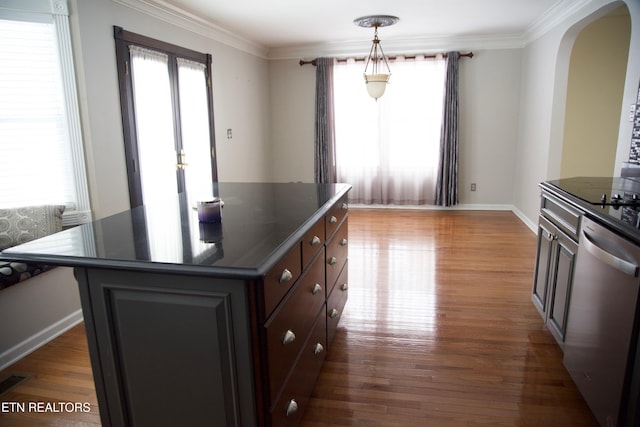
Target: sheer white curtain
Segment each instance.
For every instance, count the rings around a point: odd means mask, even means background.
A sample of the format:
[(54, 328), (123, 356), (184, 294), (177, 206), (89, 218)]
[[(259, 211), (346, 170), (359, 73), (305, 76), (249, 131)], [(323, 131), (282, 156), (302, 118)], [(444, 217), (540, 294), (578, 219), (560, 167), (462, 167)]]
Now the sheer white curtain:
[(136, 46), (130, 46), (136, 127), (139, 155), (141, 182), (144, 203), (149, 204), (159, 200), (166, 199), (167, 195), (174, 196), (177, 192), (176, 166), (177, 158), (175, 149), (173, 119), (170, 82), (168, 71), (168, 56), (159, 52)]
[(147, 209), (146, 215), (148, 243), (151, 258), (155, 261), (175, 262), (181, 260), (182, 249), (180, 213), (174, 199), (177, 193), (176, 165), (177, 159), (175, 148), (173, 118), (170, 83), (168, 71), (168, 56), (159, 52), (136, 46), (130, 46), (135, 113), (143, 198), (145, 206), (164, 203), (164, 209)]
[(205, 64), (196, 62), (181, 58), (177, 58), (180, 101), (180, 112), (182, 139), (183, 148), (186, 154), (185, 183), (190, 204), (195, 204), (197, 200), (209, 198), (213, 195), (212, 180), (212, 168), (210, 140), (210, 135)]
[(375, 101), (368, 96), (362, 76), (363, 64), (352, 61), (336, 64), (334, 68), (334, 83), (337, 181), (351, 183), (353, 188), (349, 195), (352, 203), (413, 205), (434, 203), (442, 113), (445, 67), (444, 60), (419, 57), (414, 60), (404, 60), (401, 56), (391, 64), (392, 76), (384, 96)]

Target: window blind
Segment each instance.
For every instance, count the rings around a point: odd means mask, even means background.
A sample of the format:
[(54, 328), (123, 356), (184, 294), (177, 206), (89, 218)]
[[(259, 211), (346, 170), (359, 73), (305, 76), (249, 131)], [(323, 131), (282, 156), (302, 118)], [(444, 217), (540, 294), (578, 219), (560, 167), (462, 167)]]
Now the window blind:
[(61, 204), (66, 206), (63, 224), (70, 225), (91, 220), (74, 75), (66, 2), (58, 0), (54, 9), (48, 1), (35, 0), (27, 3), (8, 2), (11, 11), (0, 7), (0, 98), (0, 149), (3, 154), (3, 165), (0, 169), (0, 208), (52, 204)]

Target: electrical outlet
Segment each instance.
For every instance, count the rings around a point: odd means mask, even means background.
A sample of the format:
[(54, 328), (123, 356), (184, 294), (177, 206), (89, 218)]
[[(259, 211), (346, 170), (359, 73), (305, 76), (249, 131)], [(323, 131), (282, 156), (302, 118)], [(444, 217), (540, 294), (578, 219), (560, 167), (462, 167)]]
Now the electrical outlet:
[(228, 139), (232, 139), (232, 129), (230, 128), (228, 129), (227, 130), (227, 137)]
[(471, 183), (470, 187), (470, 191), (474, 192), (475, 190), (476, 192), (476, 183)]

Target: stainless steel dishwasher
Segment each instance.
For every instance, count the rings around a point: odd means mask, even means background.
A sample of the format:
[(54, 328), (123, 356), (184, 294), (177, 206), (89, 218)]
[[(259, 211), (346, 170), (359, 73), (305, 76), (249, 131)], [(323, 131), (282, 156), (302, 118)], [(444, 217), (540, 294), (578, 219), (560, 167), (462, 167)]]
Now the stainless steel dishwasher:
[(603, 426), (627, 426), (638, 421), (629, 419), (628, 410), (630, 395), (637, 395), (630, 388), (637, 388), (637, 384), (632, 385), (632, 370), (636, 355), (638, 328), (637, 308), (640, 283), (640, 248), (628, 240), (587, 218), (583, 218), (573, 284), (571, 292), (565, 340), (564, 364), (599, 422)]

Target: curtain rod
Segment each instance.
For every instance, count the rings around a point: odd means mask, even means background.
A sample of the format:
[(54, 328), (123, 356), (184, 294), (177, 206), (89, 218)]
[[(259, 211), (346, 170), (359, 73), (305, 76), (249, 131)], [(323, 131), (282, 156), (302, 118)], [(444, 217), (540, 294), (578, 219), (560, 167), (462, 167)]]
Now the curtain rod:
[[(301, 66), (310, 64), (316, 66), (316, 59), (307, 61), (303, 60), (298, 61), (300, 66)], [(473, 58), (474, 55), (472, 51), (467, 53), (461, 53), (460, 56), (461, 57)], [(439, 55), (435, 54), (431, 54), (427, 55), (422, 55), (426, 58), (435, 58)], [(355, 62), (364, 62), (368, 58), (355, 58)], [(412, 59), (410, 60), (416, 59), (417, 55), (412, 55), (410, 56), (405, 56), (405, 59)], [(402, 55), (395, 56), (391, 56), (386, 59), (392, 61), (397, 59), (397, 57)], [(346, 62), (348, 59), (337, 59), (337, 62)], [(442, 54), (442, 57), (446, 58), (448, 54)]]

